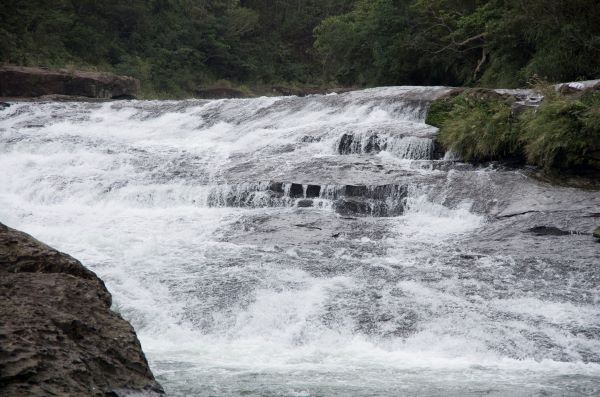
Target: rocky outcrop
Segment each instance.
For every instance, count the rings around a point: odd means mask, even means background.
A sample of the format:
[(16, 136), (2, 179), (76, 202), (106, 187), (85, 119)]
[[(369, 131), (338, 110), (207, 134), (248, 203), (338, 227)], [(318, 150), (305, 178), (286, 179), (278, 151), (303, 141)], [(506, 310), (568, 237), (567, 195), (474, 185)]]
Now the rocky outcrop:
[(597, 92), (600, 91), (600, 79), (596, 80), (591, 80), (585, 81), (564, 83), (556, 85), (555, 87), (561, 94), (566, 95), (573, 95), (578, 96), (587, 92), (593, 91)]
[(14, 66), (0, 66), (0, 97), (40, 97), (50, 95), (58, 95), (111, 99), (133, 99), (139, 94), (140, 86), (139, 80), (131, 77), (114, 75), (110, 73), (82, 71), (70, 71), (65, 69), (53, 70), (43, 68)]
[(61, 395), (86, 396), (163, 395), (162, 388), (154, 379), (133, 328), (118, 314), (110, 310), (111, 296), (101, 279), (74, 258), (57, 251), (26, 234), (0, 224), (0, 325), (0, 396), (40, 396)]

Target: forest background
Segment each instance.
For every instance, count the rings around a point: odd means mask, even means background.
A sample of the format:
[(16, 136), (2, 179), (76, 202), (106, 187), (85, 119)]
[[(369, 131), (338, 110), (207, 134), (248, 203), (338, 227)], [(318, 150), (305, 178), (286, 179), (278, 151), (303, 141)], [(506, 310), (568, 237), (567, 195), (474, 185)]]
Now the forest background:
[(105, 71), (136, 77), (142, 81), (143, 97), (190, 97), (201, 89), (217, 86), (234, 87), (257, 92), (273, 85), (292, 87), (362, 87), (388, 85), (439, 85), (501, 87), (510, 88), (524, 86), (534, 78), (552, 82), (583, 80), (600, 77), (600, 3), (595, 0), (242, 0), (7, 0), (0, 2), (0, 62), (6, 64)]

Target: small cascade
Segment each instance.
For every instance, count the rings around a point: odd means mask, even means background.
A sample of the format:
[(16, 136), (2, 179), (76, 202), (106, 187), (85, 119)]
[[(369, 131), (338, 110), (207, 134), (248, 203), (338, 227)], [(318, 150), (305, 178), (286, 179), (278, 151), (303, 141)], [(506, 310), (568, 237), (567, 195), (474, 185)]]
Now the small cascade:
[(260, 182), (258, 183), (245, 183), (234, 185), (220, 185), (207, 188), (208, 193), (203, 201), (199, 199), (198, 203), (211, 207), (228, 207), (251, 208), (278, 207), (297, 207), (306, 208), (310, 207), (332, 209), (343, 215), (371, 216), (380, 217), (402, 215), (408, 188), (404, 185), (328, 185), (306, 184), (283, 182)]
[(386, 151), (390, 152), (396, 157), (403, 159), (424, 160), (429, 160), (433, 159), (434, 151), (434, 145), (433, 140), (429, 138), (411, 137), (406, 137), (399, 139), (389, 139), (386, 147)]
[(374, 133), (372, 134), (359, 134), (343, 133), (336, 144), (337, 152), (342, 155), (357, 154), (376, 154), (385, 151), (400, 159), (419, 160), (430, 160), (434, 158), (434, 144), (433, 139), (428, 137), (408, 136), (392, 136)]

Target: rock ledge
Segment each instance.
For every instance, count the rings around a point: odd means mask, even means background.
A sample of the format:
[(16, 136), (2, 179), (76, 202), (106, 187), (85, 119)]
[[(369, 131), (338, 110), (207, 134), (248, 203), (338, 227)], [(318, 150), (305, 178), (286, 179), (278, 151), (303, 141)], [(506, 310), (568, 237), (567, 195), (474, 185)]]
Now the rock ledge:
[(14, 66), (0, 66), (0, 97), (38, 97), (51, 95), (62, 96), (73, 96), (93, 98), (116, 99), (133, 99), (138, 95), (140, 88), (140, 81), (131, 77), (114, 75), (110, 73), (83, 71), (70, 71), (65, 69), (51, 70), (46, 68)]

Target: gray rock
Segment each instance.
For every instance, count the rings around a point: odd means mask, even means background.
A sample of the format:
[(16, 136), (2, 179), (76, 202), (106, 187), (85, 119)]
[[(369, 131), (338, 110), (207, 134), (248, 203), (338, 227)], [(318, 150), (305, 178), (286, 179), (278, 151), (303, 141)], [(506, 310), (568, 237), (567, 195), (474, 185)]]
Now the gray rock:
[(299, 200), (297, 203), (297, 207), (300, 208), (305, 208), (312, 207), (314, 203), (313, 204), (313, 200), (307, 199), (302, 199), (304, 200)]
[(0, 389), (2, 396), (75, 395), (88, 396), (116, 396), (140, 393), (151, 396), (164, 394), (162, 388), (154, 379), (133, 328), (118, 314), (110, 310), (111, 296), (101, 279), (74, 258), (55, 250), (26, 234), (0, 224), (0, 336)]

